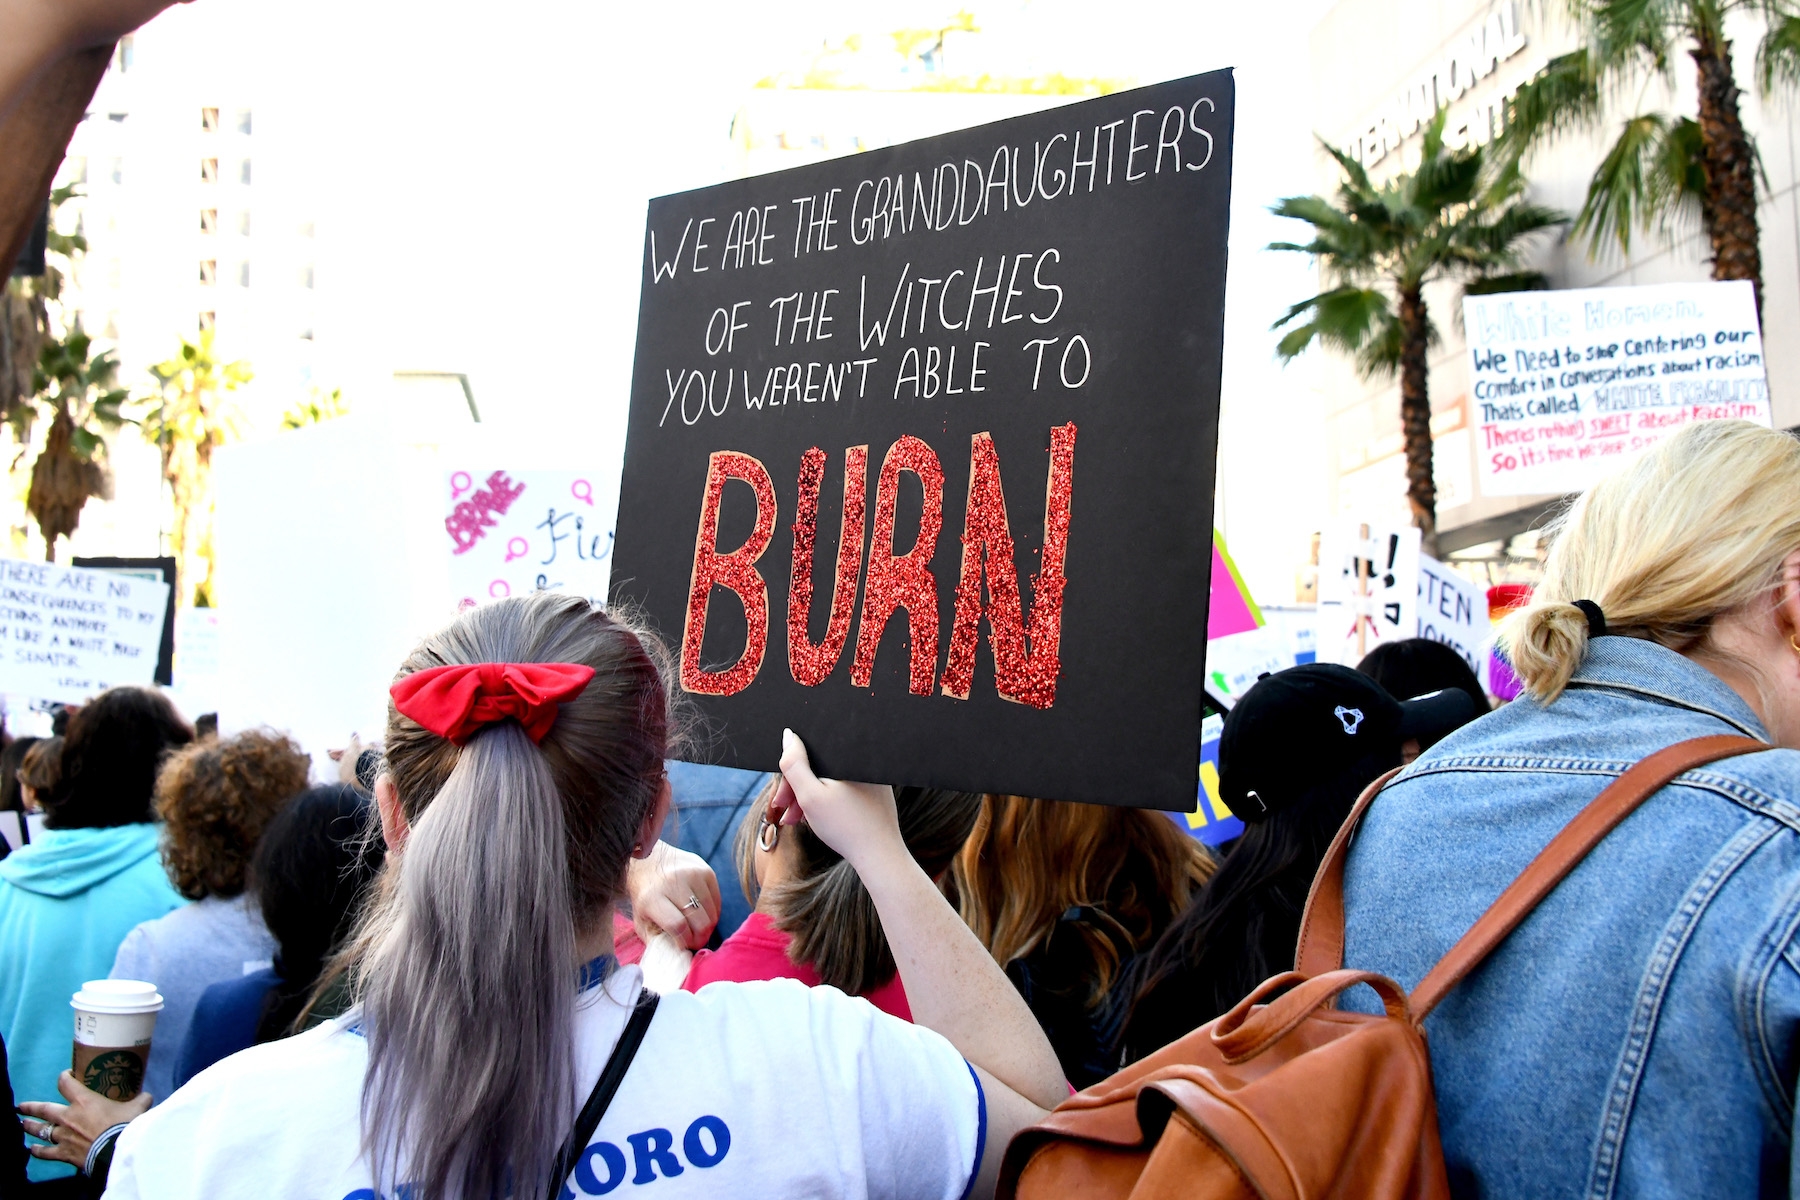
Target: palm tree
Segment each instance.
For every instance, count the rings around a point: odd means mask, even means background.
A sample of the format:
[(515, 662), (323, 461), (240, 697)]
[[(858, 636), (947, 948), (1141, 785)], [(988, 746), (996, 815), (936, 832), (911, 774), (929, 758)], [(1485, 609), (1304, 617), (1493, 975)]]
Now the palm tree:
[(9, 417), (17, 444), (29, 446), (31, 427), (39, 409), (51, 419), (46, 439), (32, 467), (26, 503), (46, 542), (46, 561), (56, 561), (56, 539), (70, 537), (77, 528), (82, 509), (90, 497), (110, 498), (110, 479), (104, 464), (106, 445), (101, 432), (115, 430), (128, 421), (119, 410), (128, 399), (128, 391), (115, 387), (118, 364), (110, 352), (91, 357), (91, 340), (78, 323), (66, 338), (45, 341), (33, 379), (32, 401), (15, 406)]
[(210, 605), (214, 563), (212, 536), (213, 496), (211, 461), (213, 451), (238, 432), (238, 414), (225, 395), (254, 378), (248, 363), (240, 360), (222, 364), (214, 353), (213, 332), (207, 329), (192, 343), (183, 338), (177, 356), (149, 369), (159, 383), (160, 401), (142, 420), (144, 436), (160, 449), (164, 479), (170, 484), (174, 511), (170, 545), (182, 580), (196, 605)]
[(1656, 79), (1673, 88), (1676, 55), (1685, 48), (1697, 71), (1698, 101), (1695, 116), (1641, 110), (1629, 116), (1595, 169), (1574, 228), (1588, 239), (1591, 255), (1611, 242), (1627, 253), (1634, 230), (1656, 227), (1666, 234), (1697, 218), (1710, 243), (1714, 279), (1752, 281), (1760, 313), (1762, 290), (1756, 187), (1760, 168), (1756, 146), (1742, 124), (1727, 19), (1739, 9), (1763, 18), (1765, 29), (1756, 57), (1758, 87), (1765, 94), (1800, 82), (1800, 16), (1786, 0), (1566, 0), (1582, 38), (1581, 48), (1553, 59), (1510, 100), (1502, 147), (1518, 156), (1571, 132), (1600, 128), (1608, 100), (1641, 95), (1644, 84)]
[(1465, 292), (1516, 291), (1548, 286), (1541, 273), (1524, 269), (1524, 255), (1539, 235), (1567, 221), (1560, 212), (1528, 202), (1516, 162), (1495, 164), (1480, 145), (1451, 150), (1444, 145), (1445, 110), (1440, 109), (1425, 131), (1417, 169), (1376, 185), (1359, 162), (1338, 148), (1321, 143), (1343, 171), (1335, 200), (1318, 195), (1285, 197), (1270, 208), (1276, 215), (1309, 222), (1313, 235), (1308, 243), (1273, 242), (1269, 249), (1305, 253), (1317, 260), (1326, 290), (1292, 306), (1272, 328), (1292, 327), (1278, 342), (1277, 353), (1285, 363), (1316, 342), (1352, 356), (1364, 379), (1387, 378), (1399, 372), (1408, 497), (1425, 553), (1437, 557), (1436, 490), (1432, 472), (1428, 352), (1440, 337), (1425, 297), (1425, 286), (1439, 280), (1461, 280)]
[(10, 278), (0, 302), (0, 418), (7, 422), (19, 451), (8, 470), (17, 470), (31, 451), (33, 428), (41, 418), (50, 421), (44, 442), (31, 466), (25, 507), (45, 539), (47, 560), (55, 562), (57, 538), (71, 538), (89, 498), (111, 498), (104, 436), (129, 421), (120, 411), (129, 394), (116, 386), (118, 363), (111, 353), (92, 355), (92, 340), (62, 301), (64, 274), (59, 261), (72, 270), (88, 246), (81, 232), (61, 233), (56, 218), (63, 204), (81, 195), (72, 184), (52, 191), (45, 274), (37, 278)]

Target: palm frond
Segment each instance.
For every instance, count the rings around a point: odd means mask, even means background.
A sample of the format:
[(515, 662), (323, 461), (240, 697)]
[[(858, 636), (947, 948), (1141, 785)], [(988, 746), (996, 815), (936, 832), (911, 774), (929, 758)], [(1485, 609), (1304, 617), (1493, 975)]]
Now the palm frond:
[(1594, 59), (1602, 72), (1634, 65), (1648, 67), (1660, 74), (1668, 74), (1674, 38), (1698, 20), (1705, 21), (1706, 0), (1592, 0), (1587, 6), (1586, 26)]
[(1800, 85), (1800, 16), (1790, 15), (1773, 16), (1757, 49), (1756, 70), (1760, 89), (1766, 94), (1774, 91), (1778, 87), (1793, 88)]
[(1574, 232), (1588, 238), (1591, 256), (1597, 256), (1604, 245), (1615, 244), (1621, 253), (1629, 253), (1632, 233), (1662, 219), (1664, 208), (1674, 198), (1666, 175), (1671, 169), (1669, 140), (1671, 119), (1660, 113), (1641, 114), (1627, 120), (1592, 175), (1584, 203), (1575, 220)]
[(1293, 306), (1271, 328), (1279, 329), (1309, 315), (1310, 321), (1291, 330), (1277, 345), (1277, 354), (1284, 361), (1291, 360), (1315, 342), (1347, 354), (1356, 354), (1372, 341), (1380, 338), (1387, 326), (1394, 324), (1391, 302), (1385, 292), (1376, 289), (1341, 286), (1311, 297)]
[[(1355, 364), (1359, 374), (1366, 380), (1389, 379), (1398, 372), (1403, 354), (1405, 333), (1399, 321), (1390, 311), (1355, 353)], [(1438, 339), (1435, 325), (1427, 323), (1427, 346), (1437, 343)]]
[(1477, 295), (1546, 290), (1551, 286), (1548, 277), (1541, 272), (1528, 271), (1522, 272), (1491, 274), (1469, 281), (1462, 289), (1465, 295)]
[(1593, 128), (1599, 120), (1602, 104), (1602, 90), (1592, 54), (1585, 48), (1553, 58), (1533, 78), (1521, 85), (1506, 105), (1505, 128), (1497, 144), (1500, 155), (1517, 161), (1536, 147), (1553, 142), (1564, 135)]

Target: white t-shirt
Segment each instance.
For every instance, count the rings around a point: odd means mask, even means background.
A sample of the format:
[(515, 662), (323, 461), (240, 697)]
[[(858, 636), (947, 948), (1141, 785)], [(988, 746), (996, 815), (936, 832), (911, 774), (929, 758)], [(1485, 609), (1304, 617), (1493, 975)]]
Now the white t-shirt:
[[(959, 1199), (977, 1170), (987, 1116), (979, 1082), (961, 1055), (941, 1035), (881, 1013), (865, 1000), (787, 980), (722, 984), (664, 995), (629, 1071), (561, 1194), (564, 1200), (609, 1194), (646, 1200), (731, 1196)], [(249, 1196), (303, 1200), (379, 1200), (360, 1149), (359, 1105), (368, 1058), (366, 1041), (346, 1017), (296, 1037), (247, 1049), (207, 1069), (122, 1134), (111, 1170), (107, 1200)], [(585, 1100), (624, 1026), (642, 981), (637, 968), (627, 966), (581, 997), (576, 1008), (576, 1109)]]

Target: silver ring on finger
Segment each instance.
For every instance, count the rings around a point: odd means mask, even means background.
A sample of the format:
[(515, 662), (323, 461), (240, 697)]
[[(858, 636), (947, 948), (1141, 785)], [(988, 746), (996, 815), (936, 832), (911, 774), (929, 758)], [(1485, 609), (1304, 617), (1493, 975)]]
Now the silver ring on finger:
[(681, 907), (685, 910), (701, 910), (704, 906), (697, 896), (690, 894), (689, 898)]

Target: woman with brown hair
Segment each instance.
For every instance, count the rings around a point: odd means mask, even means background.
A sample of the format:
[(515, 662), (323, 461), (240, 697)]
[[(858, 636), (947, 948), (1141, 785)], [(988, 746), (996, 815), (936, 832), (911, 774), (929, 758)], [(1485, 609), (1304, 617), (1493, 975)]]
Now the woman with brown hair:
[(289, 738), (270, 730), (250, 730), (226, 739), (199, 741), (170, 756), (158, 774), (156, 812), (164, 824), (161, 851), (165, 871), (178, 892), (194, 903), (137, 926), (123, 939), (109, 976), (155, 983), (164, 999), (143, 1087), (160, 1101), (174, 1091), (174, 1073), (195, 1007), (207, 986), (267, 967), (276, 946), (247, 887), (250, 863), (265, 828), (288, 802), (307, 787), (311, 759)]
[[(736, 842), (739, 876), (745, 893), (756, 900), (753, 913), (716, 951), (701, 950), (695, 955), (682, 987), (693, 992), (713, 982), (794, 978), (810, 986), (827, 985), (868, 1000), (882, 1011), (909, 1021), (913, 1016), (875, 906), (851, 864), (804, 824), (783, 826), (770, 816), (769, 807), (779, 785), (771, 783), (757, 799), (739, 827)], [(895, 803), (902, 842), (925, 873), (936, 880), (945, 873), (974, 825), (981, 800), (975, 794), (938, 789), (895, 788)]]
[(954, 891), (961, 915), (1013, 981), (1052, 1043), (1067, 1077), (1079, 1089), (1110, 1075), (1118, 1066), (1117, 1036), (1129, 999), (1128, 970), (1137, 955), (1153, 943), (1215, 869), (1210, 855), (1163, 813), (1137, 809), (987, 795), (972, 833), (954, 863)]

